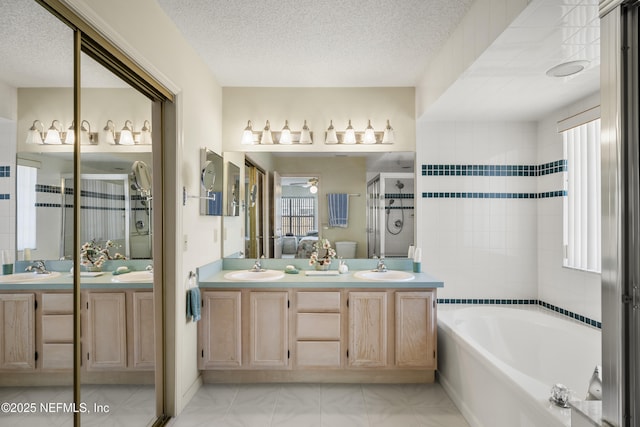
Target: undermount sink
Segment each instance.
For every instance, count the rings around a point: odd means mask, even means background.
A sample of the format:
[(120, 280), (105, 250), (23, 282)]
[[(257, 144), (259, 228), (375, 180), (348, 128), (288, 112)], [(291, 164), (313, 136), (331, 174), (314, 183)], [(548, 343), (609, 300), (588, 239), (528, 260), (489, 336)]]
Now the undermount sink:
[(359, 271), (354, 274), (354, 277), (359, 279), (366, 280), (398, 282), (399, 281), (409, 281), (414, 279), (415, 275), (409, 272), (394, 270), (381, 271), (371, 270), (365, 270), (363, 271)]
[(224, 275), (224, 278), (228, 280), (243, 281), (270, 281), (280, 279), (284, 277), (284, 272), (276, 270), (264, 269), (259, 271), (245, 270), (241, 270), (229, 272)]
[(111, 280), (112, 282), (123, 283), (143, 282), (148, 283), (153, 283), (153, 272), (145, 271), (132, 271), (134, 272), (120, 274), (118, 275), (114, 275)]
[(62, 274), (59, 272), (51, 272), (43, 274), (39, 274), (35, 272), (23, 272), (25, 273), (20, 273), (5, 275), (0, 276), (0, 283), (22, 283), (38, 281), (46, 280), (59, 277)]

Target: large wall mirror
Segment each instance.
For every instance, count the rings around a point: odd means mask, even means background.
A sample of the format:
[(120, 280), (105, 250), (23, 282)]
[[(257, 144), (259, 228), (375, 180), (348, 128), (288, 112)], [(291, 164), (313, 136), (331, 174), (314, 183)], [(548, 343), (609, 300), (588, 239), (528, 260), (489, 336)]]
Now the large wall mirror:
[[(415, 243), (414, 197), (415, 191), (415, 154), (411, 152), (371, 153), (280, 153), (271, 152), (251, 156), (252, 161), (265, 170), (270, 182), (268, 186), (250, 185), (245, 188), (247, 201), (245, 239), (253, 244), (245, 253), (272, 258), (307, 259), (317, 238), (328, 238), (337, 249), (338, 255), (347, 258), (370, 258), (374, 256), (397, 257), (406, 257), (409, 246)], [(261, 240), (252, 236), (251, 197), (269, 204), (266, 212), (270, 217), (264, 234), (270, 238)], [(252, 196), (252, 189), (265, 194)]]

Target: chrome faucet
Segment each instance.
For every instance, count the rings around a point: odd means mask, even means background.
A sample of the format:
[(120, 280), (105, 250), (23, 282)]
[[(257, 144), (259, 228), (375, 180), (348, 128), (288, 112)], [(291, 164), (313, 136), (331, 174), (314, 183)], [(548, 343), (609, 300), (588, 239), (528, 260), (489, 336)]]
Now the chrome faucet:
[(30, 265), (25, 268), (25, 271), (31, 272), (33, 271), (37, 274), (50, 274), (50, 273), (46, 268), (45, 262), (42, 260), (36, 260)]
[(145, 267), (145, 271), (149, 271), (147, 272), (153, 273), (153, 266), (154, 265), (150, 264)]
[(384, 262), (384, 256), (381, 256), (378, 261), (377, 264), (375, 271), (380, 272), (385, 272), (388, 270), (387, 267)]
[(255, 272), (259, 272), (262, 271), (262, 267), (261, 263), (259, 259), (256, 259), (256, 260), (253, 266), (249, 271)]

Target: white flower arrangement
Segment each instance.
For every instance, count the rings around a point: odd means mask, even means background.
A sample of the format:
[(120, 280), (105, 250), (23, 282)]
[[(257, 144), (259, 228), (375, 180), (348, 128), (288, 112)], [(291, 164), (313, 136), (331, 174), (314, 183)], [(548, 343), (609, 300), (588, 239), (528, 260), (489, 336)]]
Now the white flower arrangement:
[(110, 248), (114, 248), (117, 246), (110, 240), (107, 241), (104, 248), (97, 244), (95, 240), (91, 240), (90, 242), (85, 242), (81, 248), (81, 265), (90, 268), (101, 268), (105, 261), (114, 259), (117, 260), (123, 260), (127, 258), (119, 253), (115, 253), (113, 257), (109, 253)]
[[(315, 243), (314, 244), (314, 250), (311, 254), (309, 261), (309, 265), (313, 265), (318, 264), (321, 266), (327, 266), (331, 264), (331, 259), (335, 258), (336, 252), (331, 246), (331, 242), (327, 239), (322, 239)], [(320, 256), (319, 253), (320, 249), (325, 251), (323, 256)]]

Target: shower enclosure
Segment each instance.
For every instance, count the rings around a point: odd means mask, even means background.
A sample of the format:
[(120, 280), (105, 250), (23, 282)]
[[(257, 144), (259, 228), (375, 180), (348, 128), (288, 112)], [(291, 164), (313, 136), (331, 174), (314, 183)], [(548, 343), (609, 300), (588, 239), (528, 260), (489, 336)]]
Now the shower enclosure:
[(407, 257), (408, 247), (414, 243), (414, 175), (410, 173), (381, 173), (367, 183), (367, 227), (368, 257), (380, 256), (391, 257)]

